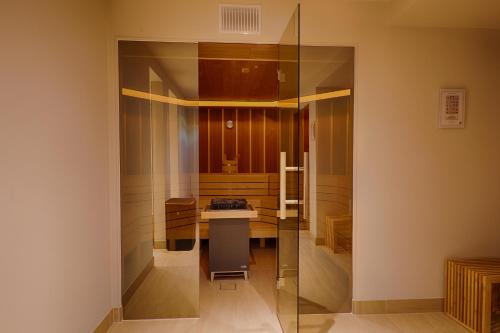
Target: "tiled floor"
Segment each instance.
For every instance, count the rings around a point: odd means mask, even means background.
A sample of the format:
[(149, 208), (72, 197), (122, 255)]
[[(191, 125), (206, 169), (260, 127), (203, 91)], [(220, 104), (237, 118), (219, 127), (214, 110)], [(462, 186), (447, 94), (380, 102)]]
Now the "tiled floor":
[(275, 248), (268, 248), (262, 249), (253, 247), (252, 252), (251, 272), (249, 280), (238, 279), (209, 281), (208, 276), (206, 258), (201, 256), (200, 283), (200, 319), (148, 320), (130, 320), (114, 325), (110, 332), (114, 333), (149, 332), (221, 332), (281, 332), (279, 323), (274, 313), (276, 308), (275, 299)]
[(124, 309), (124, 319), (150, 319), (177, 318), (198, 317), (199, 311), (198, 303), (199, 297), (198, 289), (199, 281), (197, 277), (199, 262), (199, 257), (196, 251), (174, 251), (158, 250), (154, 249), (154, 266), (147, 276), (128, 302)]
[[(275, 249), (253, 247), (252, 252), (251, 274), (248, 282), (242, 279), (220, 280), (211, 283), (208, 278), (206, 258), (201, 255), (200, 284), (200, 318), (193, 319), (132, 320), (114, 324), (109, 333), (231, 333), (235, 332), (250, 333), (261, 333), (282, 332), (276, 316), (275, 260)], [(301, 333), (423, 333), (449, 333), (453, 332), (462, 333), (468, 332), (441, 313), (428, 313), (425, 314), (375, 315), (328, 314), (309, 314), (300, 316), (299, 325)], [(343, 281), (350, 285), (350, 263), (340, 257), (336, 264), (336, 272), (322, 272), (331, 279), (342, 277), (339, 283)], [(327, 293), (323, 295), (310, 288), (300, 295), (314, 302), (328, 306), (331, 295)], [(310, 248), (314, 252), (307, 255), (317, 261), (323, 261), (327, 256), (321, 251)], [(338, 300), (332, 305), (343, 304), (346, 298), (351, 298), (349, 293)], [(320, 286), (324, 283), (315, 279), (314, 274), (309, 277), (315, 281), (312, 285)], [(305, 246), (305, 240), (301, 234), (302, 251), (308, 250)], [(307, 268), (301, 265), (301, 269)]]
[(336, 253), (324, 246), (316, 246), (313, 239), (308, 232), (300, 231), (299, 272), (299, 290), (301, 313), (350, 313), (352, 301), (352, 256), (348, 253)]
[[(465, 333), (469, 332), (441, 313), (427, 313), (425, 314), (366, 315), (337, 314), (333, 315), (306, 315), (300, 317), (300, 333)], [(215, 333), (238, 332), (246, 333), (251, 332), (281, 332), (273, 325), (266, 324), (264, 318), (252, 317), (255, 321), (249, 319), (237, 323), (234, 318), (228, 317), (224, 319), (224, 314), (220, 313), (217, 320), (204, 316), (199, 319), (179, 319), (144, 321), (127, 321), (114, 325), (111, 331), (113, 333), (158, 333), (211, 332)]]

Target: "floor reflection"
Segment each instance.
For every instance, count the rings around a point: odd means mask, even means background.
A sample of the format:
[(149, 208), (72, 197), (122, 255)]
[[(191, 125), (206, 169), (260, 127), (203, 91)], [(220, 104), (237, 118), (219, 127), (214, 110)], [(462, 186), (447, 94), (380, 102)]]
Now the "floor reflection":
[(199, 298), (197, 285), (198, 283), (198, 267), (196, 267), (198, 255), (196, 251), (171, 251), (156, 249), (154, 251), (154, 266), (145, 279), (128, 302), (124, 309), (124, 319), (149, 319), (198, 317), (199, 313)]
[(348, 253), (337, 254), (327, 247), (315, 245), (314, 240), (307, 231), (301, 231), (299, 243), (299, 306), (301, 314), (347, 313), (351, 312), (352, 302), (352, 255)]

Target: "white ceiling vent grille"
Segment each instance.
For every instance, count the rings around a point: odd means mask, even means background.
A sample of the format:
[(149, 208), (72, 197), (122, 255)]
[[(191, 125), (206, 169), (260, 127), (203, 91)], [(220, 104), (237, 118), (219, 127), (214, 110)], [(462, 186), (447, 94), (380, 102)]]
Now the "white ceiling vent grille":
[(253, 34), (260, 34), (261, 30), (261, 6), (237, 5), (220, 5), (219, 26), (219, 31), (222, 33)]

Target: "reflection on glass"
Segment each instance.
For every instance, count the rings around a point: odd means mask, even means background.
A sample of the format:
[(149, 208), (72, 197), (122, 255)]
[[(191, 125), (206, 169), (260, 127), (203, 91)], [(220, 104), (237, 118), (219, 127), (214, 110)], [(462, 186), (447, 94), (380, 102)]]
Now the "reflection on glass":
[[(301, 46), (300, 87), (301, 93), (306, 95), (348, 90), (349, 94), (327, 99), (302, 103), (300, 107), (304, 120), (303, 131), (306, 149), (309, 157), (308, 193), (311, 197), (307, 221), (301, 228), (299, 239), (299, 309), (301, 326), (329, 327), (333, 323), (323, 322), (322, 316), (309, 316), (315, 314), (351, 312), (352, 296), (352, 146), (354, 71), (354, 49), (349, 47), (325, 47)], [(306, 126), (312, 130), (305, 130)]]
[[(298, 305), (297, 301), (298, 291), (298, 213), (299, 207), (298, 202), (299, 174), (298, 169), (294, 171), (286, 171), (286, 167), (298, 167), (300, 162), (298, 141), (299, 142), (298, 124), (299, 114), (298, 110), (299, 82), (299, 51), (298, 47), (299, 39), (299, 29), (298, 25), (299, 19), (299, 9), (297, 8), (288, 25), (283, 35), (279, 45), (279, 101), (285, 101), (290, 100), (294, 101), (291, 107), (280, 107), (280, 137), (281, 147), (280, 176), (284, 181), (281, 186), (280, 204), (283, 210), (279, 213), (287, 216), (281, 216), (278, 225), (278, 288), (277, 311), (281, 326), (284, 332), (296, 332), (298, 328)], [(295, 200), (287, 203), (282, 200)]]
[[(250, 249), (257, 259), (255, 264), (272, 261), (266, 280), (272, 293), (264, 292), (271, 309), (277, 305), (277, 314), (284, 332), (296, 332), (307, 314), (350, 312), (352, 297), (352, 146), (354, 67), (354, 49), (344, 47), (301, 47), (299, 62), (298, 10), (289, 24), (280, 44), (268, 48), (278, 50), (279, 88), (276, 92), (276, 61), (250, 62), (246, 60), (198, 57), (199, 44), (178, 43), (119, 42), (122, 223), (122, 294), (125, 319), (195, 317), (199, 315), (200, 235), (204, 239), (201, 252), (202, 278), (208, 277), (208, 231), (206, 222), (197, 223), (197, 211), (200, 207), (199, 187), (202, 187), (202, 203), (206, 207), (210, 195), (230, 195), (236, 190), (230, 185), (242, 180), (238, 173), (257, 179), (266, 174), (271, 200), (257, 203), (265, 206), (266, 219), (275, 223), (277, 195), (285, 188), (286, 212), (278, 223), (278, 267), (274, 269), (275, 243), (267, 241), (269, 247)], [(260, 195), (268, 189), (247, 189), (247, 183), (236, 187), (240, 195)], [(263, 88), (256, 97), (254, 86), (262, 86), (257, 74), (271, 77), (268, 90)], [(285, 166), (296, 168), (285, 171), (284, 186), (278, 188), (281, 155)], [(253, 78), (240, 85), (226, 84), (231, 76)], [(276, 227), (264, 229), (268, 238), (276, 238)], [(274, 295), (275, 271), (278, 277), (278, 293)], [(202, 280), (211, 292), (218, 286)], [(198, 87), (204, 85), (206, 95), (199, 96)], [(213, 50), (214, 45), (204, 45), (204, 50)], [(299, 82), (302, 97), (298, 106)], [(206, 77), (202, 83), (198, 83), (198, 77)]]
[[(198, 191), (191, 180), (198, 177), (198, 162), (197, 108), (170, 104), (147, 98), (137, 98), (120, 94), (120, 121), (122, 236), (122, 303), (124, 310), (124, 319), (143, 319), (193, 317), (199, 316), (199, 248), (196, 214)], [(197, 44), (173, 43), (119, 42), (119, 55), (120, 90), (128, 89), (156, 95), (197, 99)], [(179, 69), (183, 69), (183, 75), (177, 74)]]

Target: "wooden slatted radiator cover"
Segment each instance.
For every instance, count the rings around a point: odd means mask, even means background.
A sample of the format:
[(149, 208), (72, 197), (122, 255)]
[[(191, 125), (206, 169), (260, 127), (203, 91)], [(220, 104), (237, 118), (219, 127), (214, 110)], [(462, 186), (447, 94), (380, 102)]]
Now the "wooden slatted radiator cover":
[(496, 333), (500, 332), (500, 297), (499, 293), (500, 289), (500, 258), (477, 258), (475, 259), (451, 259), (447, 261), (446, 268), (446, 283), (445, 290), (446, 294), (445, 305), (445, 311), (447, 315), (461, 324), (472, 332), (485, 333)]

